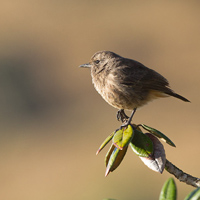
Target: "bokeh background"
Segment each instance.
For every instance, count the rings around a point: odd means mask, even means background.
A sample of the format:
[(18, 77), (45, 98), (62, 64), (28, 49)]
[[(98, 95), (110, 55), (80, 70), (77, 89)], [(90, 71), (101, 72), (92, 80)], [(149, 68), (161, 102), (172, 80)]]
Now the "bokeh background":
[[(183, 170), (195, 176), (200, 177), (199, 143), (200, 137), (200, 97), (199, 93), (200, 79), (200, 1), (105, 1), (77, 0), (71, 1), (51, 0), (47, 1), (31, 0), (6, 1), (1, 0), (0, 7), (0, 118), (0, 199), (7, 200), (62, 200), (66, 199), (81, 200), (111, 198), (121, 200), (135, 199), (140, 200), (158, 199), (162, 185), (171, 175), (165, 172), (161, 175), (148, 169), (130, 149), (118, 169), (105, 178), (104, 156), (108, 147), (96, 157), (95, 153), (102, 141), (114, 130), (121, 125), (116, 119), (116, 110), (107, 104), (94, 89), (92, 84), (89, 70), (77, 68), (81, 64), (86, 63), (95, 52), (101, 50), (111, 50), (123, 56), (137, 60), (164, 75), (169, 81), (174, 90), (189, 99), (193, 103), (185, 103), (174, 98), (169, 98), (157, 100), (138, 110), (134, 118), (134, 123), (143, 123), (161, 130), (177, 145), (176, 149), (164, 144), (168, 159)], [(176, 180), (178, 191), (178, 199), (183, 199), (193, 188)]]

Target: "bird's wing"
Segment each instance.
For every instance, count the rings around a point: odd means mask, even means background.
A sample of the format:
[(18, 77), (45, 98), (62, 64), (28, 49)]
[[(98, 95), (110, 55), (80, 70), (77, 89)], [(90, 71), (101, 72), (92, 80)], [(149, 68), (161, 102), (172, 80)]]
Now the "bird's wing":
[(119, 83), (125, 85), (123, 86), (132, 87), (133, 89), (137, 88), (139, 90), (155, 90), (165, 92), (163, 93), (171, 91), (170, 87), (169, 89), (169, 84), (167, 80), (161, 75), (155, 71), (146, 67), (142, 64), (136, 61), (132, 60), (126, 60), (126, 63), (123, 62), (119, 65), (118, 70), (119, 70), (118, 75), (118, 79)]
[(141, 92), (142, 91), (147, 92), (151, 90), (155, 91), (157, 96), (162, 96), (162, 94), (166, 94), (177, 98), (182, 100), (186, 102), (189, 102), (189, 100), (182, 96), (174, 92), (169, 86), (169, 84), (167, 80), (161, 75), (155, 71), (146, 67), (142, 64), (136, 61), (128, 59), (119, 62), (116, 66), (119, 70), (115, 70), (116, 72), (115, 76), (117, 80), (117, 82), (125, 87), (127, 87), (132, 90), (136, 93), (139, 91)]

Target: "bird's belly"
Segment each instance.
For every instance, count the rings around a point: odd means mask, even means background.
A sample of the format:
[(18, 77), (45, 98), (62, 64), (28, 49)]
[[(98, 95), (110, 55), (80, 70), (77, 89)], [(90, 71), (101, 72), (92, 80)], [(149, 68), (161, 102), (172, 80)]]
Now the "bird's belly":
[(155, 99), (160, 98), (166, 97), (169, 96), (162, 93), (154, 91), (150, 91), (144, 96), (140, 96), (133, 92), (128, 94), (122, 93), (120, 91), (114, 90), (107, 90), (107, 92), (103, 93), (102, 96), (105, 100), (107, 102), (114, 107), (118, 109), (123, 109), (132, 110), (135, 108), (141, 107), (142, 106)]
[(134, 98), (134, 95), (130, 94), (127, 94), (122, 91), (119, 90), (119, 86), (118, 89), (113, 85), (107, 85), (107, 87), (105, 87), (101, 90), (97, 90), (101, 95), (107, 103), (108, 103), (114, 107), (118, 109), (126, 109), (131, 110), (137, 107), (139, 107), (139, 105), (137, 101), (137, 98)]
[(107, 92), (103, 97), (106, 101), (107, 102), (114, 107), (118, 109), (126, 109), (131, 110), (139, 106), (133, 101), (131, 102), (126, 98), (122, 95), (118, 93), (117, 94), (112, 91), (109, 92)]
[(132, 88), (123, 87), (122, 85), (118, 85), (113, 82), (109, 82), (107, 79), (107, 84), (100, 84), (94, 83), (95, 88), (105, 101), (114, 107), (118, 109), (125, 109), (132, 110), (135, 108), (136, 108), (140, 107), (157, 98), (162, 97), (166, 97), (167, 95), (161, 92), (152, 90), (146, 91), (136, 91)]

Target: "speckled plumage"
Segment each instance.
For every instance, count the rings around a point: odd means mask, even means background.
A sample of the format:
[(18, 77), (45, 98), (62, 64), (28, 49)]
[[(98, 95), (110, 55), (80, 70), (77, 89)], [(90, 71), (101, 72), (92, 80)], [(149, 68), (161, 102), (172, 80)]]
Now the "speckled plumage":
[(150, 101), (157, 98), (162, 97), (172, 96), (180, 99), (184, 101), (190, 101), (185, 98), (177, 94), (172, 90), (170, 89), (168, 81), (161, 75), (155, 71), (134, 60), (124, 58), (112, 52), (108, 51), (101, 51), (94, 54), (89, 62), (81, 67), (90, 67), (91, 69), (92, 82), (93, 82), (95, 88), (98, 92), (105, 100), (107, 102), (114, 107), (120, 109), (124, 109), (133, 110), (133, 109), (144, 105)]

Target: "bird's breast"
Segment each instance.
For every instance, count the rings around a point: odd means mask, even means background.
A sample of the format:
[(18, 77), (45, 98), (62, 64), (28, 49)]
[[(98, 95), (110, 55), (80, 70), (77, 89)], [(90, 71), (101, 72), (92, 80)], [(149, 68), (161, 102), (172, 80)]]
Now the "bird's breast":
[(134, 101), (133, 100), (133, 96), (129, 94), (127, 94), (122, 85), (119, 84), (116, 80), (112, 74), (105, 78), (99, 77), (93, 77), (93, 82), (94, 86), (98, 93), (102, 96), (105, 101), (114, 107), (118, 109), (127, 109), (131, 110), (136, 107), (137, 107), (137, 103)]

